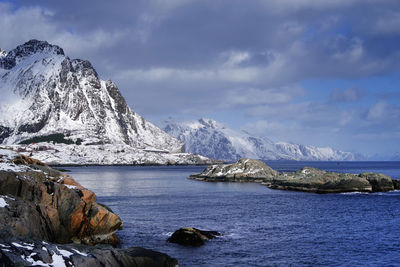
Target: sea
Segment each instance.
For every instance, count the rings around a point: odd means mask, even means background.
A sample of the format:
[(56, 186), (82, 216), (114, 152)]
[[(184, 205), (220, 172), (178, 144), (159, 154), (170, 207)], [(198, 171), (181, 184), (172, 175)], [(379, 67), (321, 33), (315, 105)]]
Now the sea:
[[(210, 183), (186, 179), (190, 174), (202, 172), (204, 166), (92, 166), (88, 167), (69, 167), (69, 172), (78, 182), (96, 193), (98, 202), (104, 203), (123, 219), (123, 229), (119, 233), (122, 247), (138, 246), (166, 253), (178, 260), (180, 266), (400, 266), (400, 191), (367, 194), (363, 193), (321, 194), (273, 190), (259, 184), (247, 183)], [(268, 161), (267, 164), (278, 171), (295, 171), (305, 166), (315, 167), (323, 170), (354, 173), (367, 172), (380, 172), (400, 180), (400, 162), (322, 162)], [(193, 227), (204, 230), (211, 230), (221, 232), (222, 236), (209, 241), (203, 247), (187, 247), (167, 242), (167, 238), (176, 230), (182, 227)]]

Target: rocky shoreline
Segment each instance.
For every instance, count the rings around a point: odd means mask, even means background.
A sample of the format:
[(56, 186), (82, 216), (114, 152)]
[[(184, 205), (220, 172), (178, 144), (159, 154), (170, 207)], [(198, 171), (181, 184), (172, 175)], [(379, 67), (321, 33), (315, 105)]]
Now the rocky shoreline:
[(96, 195), (91, 191), (83, 187), (70, 176), (50, 167), (39, 161), (7, 149), (0, 149), (0, 262), (12, 266), (42, 265), (75, 266), (177, 266), (177, 261), (167, 255), (153, 251), (140, 248), (118, 249), (111, 246), (119, 244), (119, 239), (116, 233), (122, 226), (122, 220), (107, 207), (96, 202)]
[(315, 193), (333, 193), (356, 192), (385, 192), (400, 189), (400, 180), (393, 179), (386, 175), (378, 173), (365, 173), (357, 174), (328, 172), (314, 168), (309, 167), (305, 167), (298, 171), (294, 172), (286, 172), (280, 173), (274, 170), (261, 161), (250, 159), (241, 159), (237, 162), (232, 164), (219, 164), (206, 167), (202, 173), (190, 175), (189, 179), (210, 182), (252, 182), (259, 183), (273, 189), (299, 191)]

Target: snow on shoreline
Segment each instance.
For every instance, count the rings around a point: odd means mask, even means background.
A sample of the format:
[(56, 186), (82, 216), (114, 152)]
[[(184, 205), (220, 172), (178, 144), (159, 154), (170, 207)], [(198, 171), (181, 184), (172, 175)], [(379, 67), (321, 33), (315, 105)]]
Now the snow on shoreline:
[(177, 164), (182, 165), (188, 165), (209, 164), (213, 162), (205, 157), (188, 153), (166, 153), (163, 151), (151, 151), (143, 149), (134, 148), (124, 144), (85, 145), (78, 145), (56, 144), (44, 142), (43, 143), (26, 145), (10, 145), (8, 147), (23, 155), (32, 157), (50, 165), (173, 165)]

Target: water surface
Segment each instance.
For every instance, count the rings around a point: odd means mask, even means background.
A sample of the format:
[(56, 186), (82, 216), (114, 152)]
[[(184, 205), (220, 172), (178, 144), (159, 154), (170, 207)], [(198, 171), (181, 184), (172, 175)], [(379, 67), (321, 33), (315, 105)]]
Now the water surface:
[[(70, 168), (72, 176), (84, 186), (94, 191), (98, 195), (98, 200), (112, 208), (114, 212), (120, 215), (124, 223), (124, 229), (119, 233), (124, 247), (139, 246), (158, 250), (178, 259), (180, 266), (311, 266), (340, 265), (344, 266), (367, 265), (397, 265), (400, 260), (400, 192), (365, 194), (334, 194), (324, 195), (274, 190), (258, 184), (244, 183), (208, 183), (186, 179), (190, 174), (203, 171), (201, 166), (170, 167), (103, 167), (78, 167)], [(311, 166), (332, 171), (355, 172), (376, 171), (400, 178), (400, 162), (267, 162), (272, 167), (281, 171), (294, 171), (303, 166)], [(224, 235), (199, 248), (184, 247), (165, 242), (169, 235), (179, 228), (188, 226), (219, 231)]]

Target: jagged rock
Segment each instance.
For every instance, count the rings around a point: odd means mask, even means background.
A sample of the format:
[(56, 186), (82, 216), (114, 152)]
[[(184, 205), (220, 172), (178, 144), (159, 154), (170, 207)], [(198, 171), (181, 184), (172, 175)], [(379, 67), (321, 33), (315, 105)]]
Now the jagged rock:
[(214, 182), (232, 181), (235, 182), (261, 182), (272, 179), (277, 176), (278, 176), (278, 172), (274, 170), (268, 166), (263, 162), (259, 160), (247, 159), (241, 159), (233, 164), (222, 164), (207, 166), (203, 172), (199, 174), (194, 174), (189, 177), (190, 179)]
[(224, 164), (208, 166), (202, 173), (190, 175), (189, 179), (214, 182), (224, 181), (225, 182), (260, 182), (272, 189), (289, 190), (320, 193), (328, 193), (351, 192), (357, 191), (360, 192), (384, 192), (400, 188), (400, 181), (394, 180), (390, 177), (383, 174), (368, 173), (356, 174), (328, 172), (314, 168), (309, 167), (305, 167), (298, 171), (289, 173), (278, 173), (261, 161), (246, 159), (240, 159), (237, 163), (231, 164)]
[(220, 236), (220, 233), (219, 233), (215, 231), (205, 231), (190, 227), (185, 227), (187, 228), (181, 228), (173, 233), (167, 240), (168, 242), (175, 243), (182, 245), (191, 246), (199, 246), (204, 245), (205, 241), (207, 241), (216, 237), (216, 236)]
[(12, 237), (14, 238), (4, 237), (4, 233), (0, 235), (0, 266), (68, 266), (91, 267), (101, 266), (122, 267), (138, 266), (145, 267), (153, 267), (157, 266), (172, 267), (178, 266), (177, 260), (162, 253), (138, 247), (133, 247), (126, 249), (120, 249), (105, 245), (92, 247), (72, 244), (65, 245), (53, 244), (34, 239)]
[(7, 202), (6, 206), (0, 209), (0, 228), (6, 229), (17, 236), (30, 237), (58, 243), (67, 243), (72, 241), (91, 245), (99, 243), (115, 244), (119, 242), (115, 232), (122, 228), (122, 221), (118, 216), (96, 202), (96, 197), (93, 192), (83, 187), (70, 176), (51, 168), (36, 160), (19, 155), (14, 152), (0, 149), (0, 198)]

